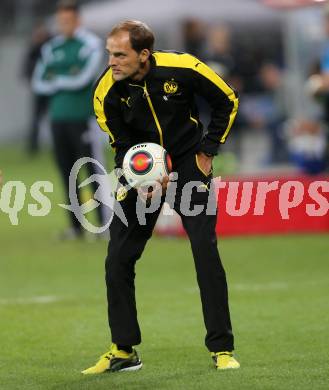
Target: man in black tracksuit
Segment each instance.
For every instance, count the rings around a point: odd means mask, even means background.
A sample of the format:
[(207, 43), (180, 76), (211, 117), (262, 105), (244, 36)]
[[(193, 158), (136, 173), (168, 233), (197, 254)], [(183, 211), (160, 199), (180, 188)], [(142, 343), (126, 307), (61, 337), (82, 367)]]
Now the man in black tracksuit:
[[(191, 243), (201, 297), (204, 319), (207, 332), (205, 342), (218, 369), (238, 368), (239, 364), (233, 356), (233, 338), (228, 303), (226, 276), (218, 253), (215, 229), (217, 215), (207, 215), (205, 206), (199, 215), (192, 216), (185, 212), (187, 206), (181, 203), (184, 184), (198, 180), (203, 188), (193, 188), (190, 206), (192, 210), (197, 205), (207, 205), (210, 187), (212, 158), (217, 154), (220, 144), (224, 143), (235, 118), (238, 106), (238, 99), (234, 90), (206, 65), (191, 55), (184, 53), (153, 51), (154, 35), (144, 23), (136, 21), (125, 21), (114, 27), (108, 37), (109, 65), (96, 84), (94, 96), (94, 107), (99, 126), (109, 134), (110, 142), (116, 153), (116, 166), (121, 167), (124, 155), (131, 146), (144, 142), (152, 142), (162, 145), (172, 157), (173, 171), (178, 173), (176, 197), (173, 206), (180, 216)], [(115, 214), (110, 229), (110, 240), (106, 265), (106, 275), (109, 322), (112, 338), (111, 349), (102, 356), (96, 365), (83, 371), (84, 375), (111, 371), (138, 370), (142, 364), (133, 346), (142, 342), (137, 317), (134, 282), (135, 264), (142, 254), (147, 241), (151, 236), (160, 210), (146, 215), (146, 225), (140, 225), (136, 213), (136, 202), (142, 202), (136, 190), (132, 189), (124, 196), (117, 197), (128, 221), (128, 227)], [(198, 111), (194, 101), (195, 94), (203, 96), (212, 108), (211, 121), (204, 136), (203, 128), (198, 118)]]

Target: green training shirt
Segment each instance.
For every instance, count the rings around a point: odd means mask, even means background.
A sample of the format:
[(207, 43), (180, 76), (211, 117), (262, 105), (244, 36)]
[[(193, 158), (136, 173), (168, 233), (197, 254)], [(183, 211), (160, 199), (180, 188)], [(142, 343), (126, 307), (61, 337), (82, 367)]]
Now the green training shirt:
[(92, 98), (92, 91), (94, 80), (96, 79), (103, 57), (102, 41), (94, 34), (82, 28), (78, 28), (71, 39), (60, 35), (53, 38), (42, 47), (42, 55), (36, 67), (32, 81), (32, 86), (35, 92), (50, 96), (49, 109), (50, 119), (54, 121), (77, 121), (89, 119), (93, 115)]

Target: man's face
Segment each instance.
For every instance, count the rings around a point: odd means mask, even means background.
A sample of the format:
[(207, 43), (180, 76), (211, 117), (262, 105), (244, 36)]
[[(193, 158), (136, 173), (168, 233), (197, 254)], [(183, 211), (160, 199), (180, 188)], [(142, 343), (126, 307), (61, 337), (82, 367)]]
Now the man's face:
[(72, 37), (80, 22), (78, 14), (74, 11), (70, 10), (61, 10), (56, 13), (56, 19), (57, 25), (59, 32), (65, 36), (66, 37)]
[(137, 53), (131, 46), (129, 35), (128, 31), (121, 31), (107, 39), (107, 43), (106, 48), (109, 54), (109, 64), (111, 67), (114, 80), (119, 81), (125, 79), (129, 77), (132, 79), (138, 79), (138, 76), (142, 70), (145, 66), (145, 62), (147, 61), (149, 52), (145, 49), (140, 52), (142, 53)]

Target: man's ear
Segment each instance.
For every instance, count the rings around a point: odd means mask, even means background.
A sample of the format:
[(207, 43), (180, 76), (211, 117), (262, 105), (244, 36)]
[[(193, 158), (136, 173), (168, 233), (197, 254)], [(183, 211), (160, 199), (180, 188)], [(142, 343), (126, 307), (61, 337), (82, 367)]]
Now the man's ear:
[(146, 49), (142, 49), (140, 53), (140, 59), (142, 63), (145, 63), (149, 58), (151, 54), (150, 50)]

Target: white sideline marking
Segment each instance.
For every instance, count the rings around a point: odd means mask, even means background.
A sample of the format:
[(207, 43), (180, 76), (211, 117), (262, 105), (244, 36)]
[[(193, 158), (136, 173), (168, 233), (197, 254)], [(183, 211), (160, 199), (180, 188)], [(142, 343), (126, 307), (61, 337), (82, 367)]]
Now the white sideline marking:
[(47, 304), (59, 301), (60, 299), (59, 297), (53, 296), (33, 296), (35, 297), (24, 298), (0, 299), (0, 305), (9, 305), (24, 304), (22, 305), (29, 304)]
[[(229, 289), (240, 291), (266, 291), (281, 290), (285, 290), (291, 288), (300, 288), (300, 284), (297, 282), (282, 282), (278, 281), (276, 282), (265, 283), (259, 284), (257, 283), (253, 284), (241, 283), (233, 283)], [(322, 279), (324, 280), (308, 281), (303, 283), (303, 286), (318, 286), (321, 284), (328, 284), (328, 279)]]
[[(256, 284), (249, 284), (237, 283), (233, 283), (228, 286), (229, 290), (238, 291), (256, 291), (254, 292), (263, 291), (267, 291), (284, 290), (289, 288), (289, 284), (288, 283), (280, 282), (270, 282), (272, 283)], [(189, 293), (194, 293), (199, 292), (199, 291), (198, 287), (191, 287), (193, 288), (188, 288), (184, 290)]]
[(288, 289), (289, 286), (288, 283), (280, 282), (270, 282), (272, 283), (260, 284), (232, 284), (232, 288), (233, 290), (242, 291), (264, 291), (279, 290)]

